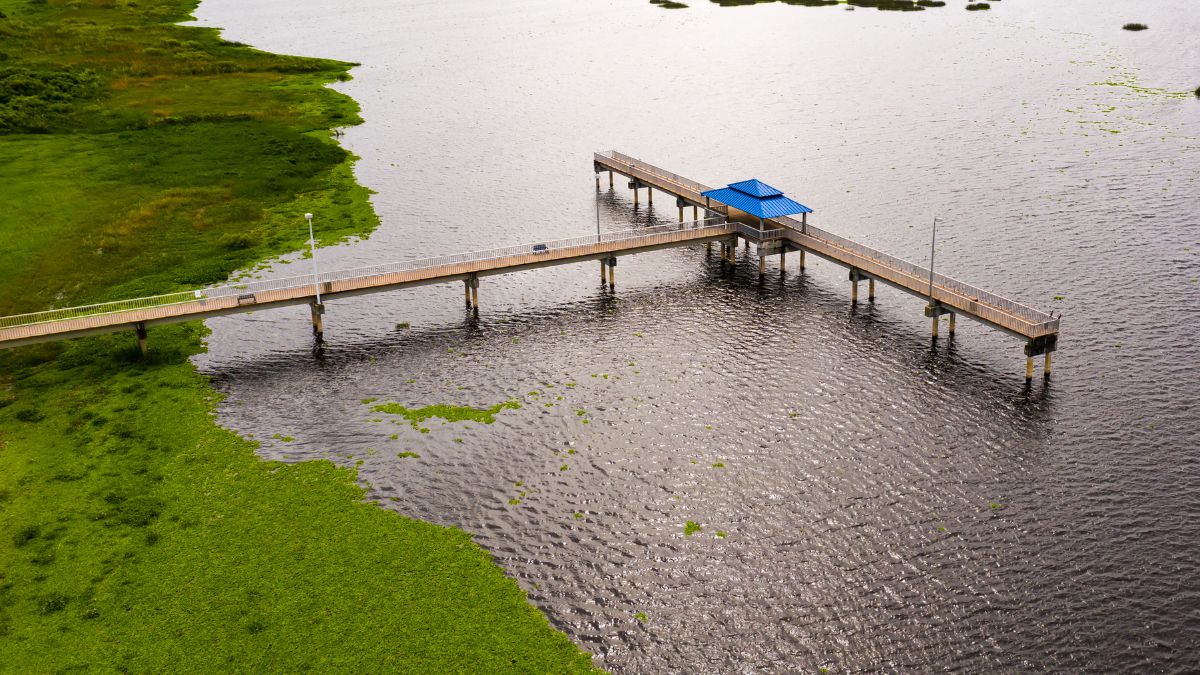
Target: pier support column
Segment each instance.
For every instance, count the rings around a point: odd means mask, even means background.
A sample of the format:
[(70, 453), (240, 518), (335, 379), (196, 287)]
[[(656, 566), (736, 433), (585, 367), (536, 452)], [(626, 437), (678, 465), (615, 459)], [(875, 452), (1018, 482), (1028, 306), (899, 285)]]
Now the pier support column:
[(310, 302), (310, 311), (313, 334), (318, 341), (322, 341), (324, 329), (323, 324), (324, 305), (316, 302)]
[(635, 184), (633, 188), (633, 200), (635, 209), (639, 204), (639, 189)]
[(805, 269), (805, 250), (800, 251), (799, 267), (800, 271)]
[(949, 323), (948, 332), (949, 336), (954, 337), (956, 330), (956, 313), (949, 313)]
[(617, 262), (617, 257), (609, 257), (606, 262), (608, 267), (608, 281), (610, 289), (611, 290), (615, 288), (615, 274)]
[(614, 182), (613, 173), (614, 172), (610, 171), (608, 173), (609, 186), (610, 190), (612, 190), (614, 186)]
[(1045, 356), (1044, 365), (1044, 371), (1043, 375), (1045, 380), (1049, 380), (1051, 376), (1051, 356), (1052, 352), (1046, 352)]
[[(869, 279), (868, 290), (868, 300), (872, 302), (875, 300), (875, 279)], [(951, 320), (953, 327), (953, 317)], [(951, 328), (951, 333), (953, 332), (953, 328)]]
[(684, 209), (682, 206), (678, 207), (678, 219), (681, 224), (684, 220)]
[(471, 288), (469, 280), (464, 279), (464, 288), (465, 306), (470, 309), (472, 305), (471, 294)]
[(939, 317), (936, 313), (932, 317), (931, 332), (931, 336), (933, 340), (937, 340), (939, 336)]
[(653, 189), (647, 185), (647, 197), (648, 207), (652, 207), (653, 203)]
[(468, 281), (470, 286), (471, 294), (471, 303), (474, 313), (478, 314), (480, 304), (479, 301), (479, 281), (478, 277), (473, 275)]
[(693, 205), (693, 220), (699, 220), (698, 215), (698, 207), (695, 205)]
[(1027, 383), (1031, 382), (1033, 378), (1034, 368), (1033, 361), (1033, 357), (1027, 357), (1026, 364), (1026, 374), (1025, 379)]
[(144, 357), (148, 354), (147, 338), (147, 330), (144, 323), (138, 322), (135, 328), (140, 353)]
[(852, 280), (852, 304), (857, 304), (858, 300), (858, 280)]
[(607, 268), (605, 260), (600, 260), (600, 265), (601, 277), (602, 285), (607, 283)]
[(779, 265), (781, 274), (785, 272), (786, 262), (786, 251), (781, 250), (779, 258)]
[(759, 263), (758, 265), (760, 278), (765, 275), (765, 256), (759, 255)]

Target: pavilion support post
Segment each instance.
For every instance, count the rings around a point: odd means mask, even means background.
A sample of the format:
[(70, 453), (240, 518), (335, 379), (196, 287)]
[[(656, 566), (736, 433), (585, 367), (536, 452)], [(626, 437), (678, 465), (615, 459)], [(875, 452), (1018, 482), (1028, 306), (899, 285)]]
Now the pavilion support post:
[(951, 337), (955, 335), (956, 329), (956, 313), (949, 313), (949, 322), (948, 333)]
[(1026, 374), (1025, 379), (1027, 383), (1031, 382), (1033, 378), (1034, 369), (1033, 358), (1027, 356), (1026, 363)]
[(1043, 375), (1045, 380), (1049, 380), (1051, 376), (1051, 356), (1052, 352), (1045, 352), (1044, 371)]
[(600, 190), (600, 182), (599, 173), (596, 173), (595, 178), (596, 191), (599, 192)]
[(802, 233), (807, 234), (807, 213), (802, 213)]
[(139, 350), (142, 356), (144, 357), (148, 354), (147, 337), (147, 330), (144, 323), (138, 322), (135, 327)]
[(310, 303), (310, 311), (313, 334), (319, 341), (323, 339), (324, 326), (323, 323), (324, 305), (315, 301)]
[[(875, 279), (868, 279), (868, 300), (872, 302), (875, 300)], [(953, 328), (951, 328), (951, 332), (953, 332)], [(953, 318), (951, 321), (953, 322)], [(953, 323), (951, 325), (953, 326)]]

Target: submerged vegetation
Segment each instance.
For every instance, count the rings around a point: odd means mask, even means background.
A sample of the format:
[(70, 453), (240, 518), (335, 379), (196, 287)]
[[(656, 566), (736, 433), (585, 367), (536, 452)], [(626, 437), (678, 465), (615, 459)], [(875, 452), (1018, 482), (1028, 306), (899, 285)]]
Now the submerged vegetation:
[[(258, 460), (251, 443), (213, 424), (216, 395), (188, 360), (203, 348), (204, 326), (191, 323), (151, 330), (149, 357), (141, 358), (130, 335), (100, 336), (0, 353), (0, 665), (13, 672), (104, 671), (270, 671), (333, 670), (539, 672), (588, 671), (591, 659), (558, 633), (466, 533), (400, 517), (364, 501), (353, 470), (320, 461), (292, 465)], [(233, 270), (300, 247), (307, 237), (300, 213), (321, 213), (325, 242), (368, 232), (377, 223), (364, 190), (353, 182), (350, 154), (331, 142), (329, 128), (358, 122), (355, 103), (323, 85), (348, 77), (346, 63), (268, 54), (222, 40), (212, 29), (177, 26), (196, 4), (190, 0), (0, 0), (0, 230), (6, 263), (0, 270), (0, 314), (180, 290), (224, 279)]]
[[(857, 7), (874, 8), (883, 11), (922, 11), (927, 8), (944, 7), (947, 3), (943, 0), (709, 0), (713, 3), (723, 7), (733, 7), (772, 3), (778, 2), (783, 4), (805, 6), (824, 6), (845, 5), (849, 8)], [(988, 4), (980, 3), (982, 7), (973, 7), (977, 9), (988, 9)], [(654, 4), (662, 4), (664, 0), (650, 0)], [(972, 9), (973, 5), (966, 8)]]
[(448, 422), (471, 421), (486, 424), (491, 424), (495, 422), (495, 415), (506, 409), (521, 409), (521, 404), (515, 400), (511, 400), (486, 408), (474, 408), (465, 406), (433, 405), (412, 409), (396, 403), (386, 403), (373, 406), (372, 411), (388, 414), (397, 415), (409, 421), (414, 430), (420, 428), (421, 423), (432, 418), (439, 418)]

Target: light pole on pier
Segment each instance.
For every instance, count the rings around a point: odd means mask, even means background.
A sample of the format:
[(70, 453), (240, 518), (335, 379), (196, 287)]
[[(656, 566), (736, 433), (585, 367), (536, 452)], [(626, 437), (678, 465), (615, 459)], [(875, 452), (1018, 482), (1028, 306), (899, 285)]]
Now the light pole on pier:
[(934, 302), (933, 292), (934, 274), (934, 259), (936, 239), (936, 231), (937, 223), (942, 219), (939, 217), (934, 217), (932, 230), (931, 241), (930, 269), (929, 280), (929, 298), (931, 306)]
[(316, 254), (315, 251), (315, 240), (313, 228), (313, 213), (306, 213), (304, 216), (307, 222), (310, 236), (309, 240), (310, 246), (310, 252), (312, 260), (314, 289), (316, 297), (316, 304), (320, 306), (321, 302), (319, 278)]

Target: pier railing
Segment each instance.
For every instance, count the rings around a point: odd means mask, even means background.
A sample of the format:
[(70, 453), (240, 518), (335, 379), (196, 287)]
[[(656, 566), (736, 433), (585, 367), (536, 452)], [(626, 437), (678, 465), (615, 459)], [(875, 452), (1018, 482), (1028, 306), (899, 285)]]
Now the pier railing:
[(748, 224), (735, 221), (734, 225), (738, 233), (749, 239), (759, 242), (768, 241), (782, 238), (784, 234), (784, 230), (779, 228), (768, 230), (765, 229), (761, 230)]
[(320, 273), (316, 278), (310, 274), (238, 283), (155, 296), (50, 310), (0, 318), (0, 328), (13, 328), (58, 321), (147, 309), (152, 309), (266, 292), (308, 287), (318, 282), (323, 287), (336, 282), (344, 282), (444, 266), (480, 262), (520, 255), (540, 255), (572, 248), (602, 244), (629, 242), (685, 231), (717, 227), (725, 224), (724, 218), (715, 216), (701, 220), (537, 242), (465, 253), (410, 260)]
[[(995, 308), (1033, 324), (1036, 333), (1051, 333), (1059, 330), (1059, 318), (1051, 318), (1045, 313), (990, 292), (934, 272), (933, 279), (935, 290), (940, 287), (979, 304), (972, 310), (982, 318), (1004, 325), (1004, 315), (990, 310)], [(803, 226), (801, 222), (788, 216), (772, 219), (799, 232), (803, 230), (805, 234), (881, 265), (879, 269), (867, 269), (865, 265), (863, 271), (883, 277), (891, 270), (898, 271), (916, 279), (927, 280), (930, 275), (929, 269), (890, 255), (810, 225)]]
[(630, 156), (612, 150), (597, 154), (627, 164), (632, 167), (665, 179), (669, 180), (698, 194), (711, 189), (710, 187), (656, 166), (648, 164)]

